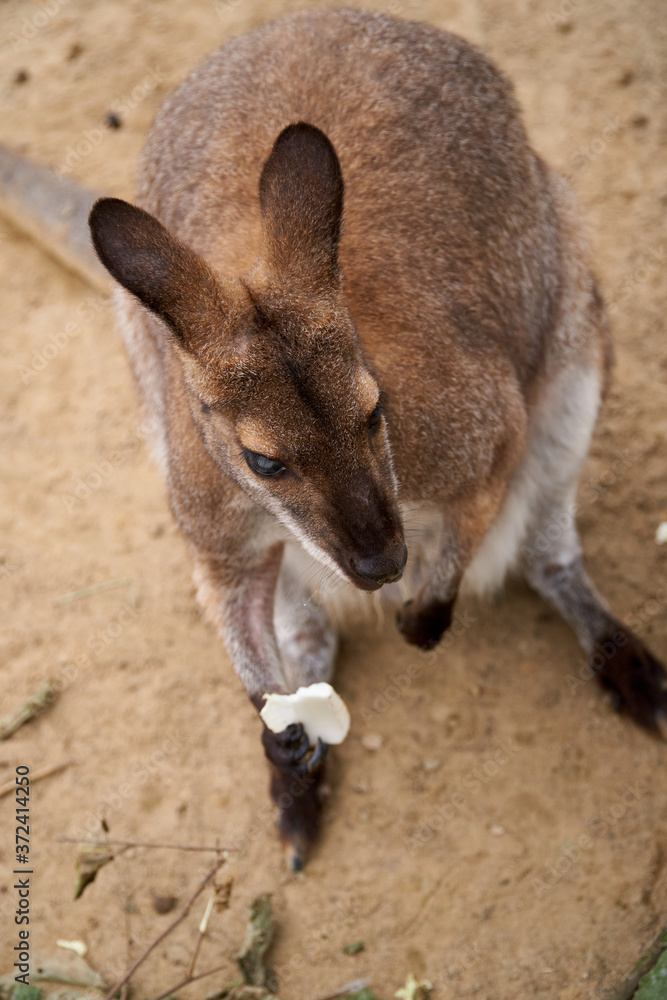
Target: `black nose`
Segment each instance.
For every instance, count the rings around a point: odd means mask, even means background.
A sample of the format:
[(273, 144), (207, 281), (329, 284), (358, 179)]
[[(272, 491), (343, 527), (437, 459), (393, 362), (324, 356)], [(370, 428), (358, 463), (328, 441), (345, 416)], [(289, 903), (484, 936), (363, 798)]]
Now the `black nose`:
[(361, 558), (352, 557), (351, 561), (354, 571), (360, 576), (376, 584), (381, 585), (399, 580), (403, 573), (407, 559), (407, 547), (403, 544), (398, 548), (377, 555)]

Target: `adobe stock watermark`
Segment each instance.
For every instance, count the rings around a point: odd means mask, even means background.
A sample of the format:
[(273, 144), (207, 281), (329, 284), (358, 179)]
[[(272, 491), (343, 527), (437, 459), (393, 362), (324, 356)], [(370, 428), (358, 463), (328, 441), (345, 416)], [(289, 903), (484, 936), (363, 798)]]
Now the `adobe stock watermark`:
[(82, 671), (90, 669), (95, 663), (97, 657), (109, 649), (124, 633), (128, 627), (136, 622), (140, 615), (140, 610), (132, 607), (129, 603), (123, 602), (120, 608), (107, 624), (93, 630), (88, 636), (85, 643), (85, 650), (68, 660), (58, 668), (58, 674), (53, 680), (54, 691), (61, 693), (72, 684)]
[(637, 263), (630, 274), (625, 277), (612, 291), (611, 295), (606, 301), (607, 310), (610, 315), (614, 315), (623, 304), (633, 297), (637, 290), (649, 280), (651, 276), (664, 267), (667, 260), (667, 256), (664, 243), (657, 247), (653, 247), (642, 253)]
[(60, 330), (50, 335), (48, 339), (39, 349), (33, 348), (31, 352), (31, 358), (27, 363), (19, 365), (16, 370), (24, 385), (29, 385), (45, 370), (54, 358), (67, 348), (70, 344), (80, 333), (84, 324), (93, 320), (109, 303), (111, 299), (111, 294), (100, 294), (88, 296), (78, 307), (74, 315), (74, 319), (69, 322)]
[(388, 0), (385, 8), (387, 13), (395, 17), (406, 17), (417, 14), (423, 5), (421, 0)]
[(20, 23), (16, 25), (16, 29), (8, 33), (6, 41), (15, 53), (26, 51), (29, 43), (39, 32), (57, 16), (62, 8), (68, 4), (70, 0), (45, 0), (39, 4), (38, 9), (34, 11), (28, 16), (23, 17)]
[(22, 568), (18, 563), (11, 562), (5, 553), (0, 554), (0, 555), (0, 583), (1, 583), (9, 579)]
[(228, 12), (240, 6), (245, 0), (213, 0), (213, 8), (215, 12), (220, 20), (225, 20)]
[(476, 941), (456, 951), (453, 961), (449, 961), (433, 978), (433, 983), (438, 992), (449, 992), (451, 988), (455, 988), (458, 996), (462, 995), (459, 991), (461, 987), (461, 979), (465, 972), (469, 972), (482, 958), (483, 952)]
[(626, 785), (621, 796), (605, 810), (588, 821), (586, 825), (589, 832), (584, 832), (573, 842), (564, 846), (556, 860), (544, 866), (540, 875), (533, 877), (531, 885), (539, 898), (555, 887), (579, 863), (586, 853), (591, 852), (595, 846), (595, 840), (603, 836), (619, 822), (649, 791), (648, 787), (637, 781), (634, 785)]
[(466, 812), (469, 807), (469, 796), (475, 795), (507, 765), (523, 749), (509, 739), (497, 740), (497, 747), (486, 755), (483, 761), (467, 772), (459, 782), (460, 788), (465, 790), (465, 795), (462, 790), (454, 791), (444, 803), (438, 805), (424, 822), (409, 836), (404, 838), (404, 843), (412, 856), (435, 838), (444, 828), (449, 823), (456, 819), (470, 819)]
[[(576, 675), (568, 674), (565, 678), (570, 694), (577, 694), (589, 681), (601, 672), (619, 648), (623, 648), (629, 641), (628, 632), (624, 629), (617, 629), (603, 644), (598, 644), (588, 660), (582, 657), (579, 661), (579, 668)], [(667, 580), (658, 580), (659, 585), (653, 597), (649, 598), (633, 612), (624, 619), (623, 623), (626, 628), (635, 632), (640, 632), (642, 627), (656, 615), (667, 606)]]
[(102, 822), (107, 822), (112, 814), (122, 809), (137, 796), (140, 790), (151, 782), (172, 763), (172, 759), (183, 750), (188, 741), (178, 734), (171, 734), (162, 740), (158, 748), (135, 763), (125, 779), (114, 788), (104, 794), (103, 798), (78, 821), (78, 825), (68, 830), (68, 835), (76, 839), (83, 840), (98, 833)]
[(571, 17), (579, 7), (579, 0), (563, 0), (558, 10), (552, 10), (546, 13), (546, 20), (551, 28), (561, 29), (569, 23)]
[(361, 708), (360, 713), (363, 723), (367, 725), (386, 713), (400, 700), (416, 679), (420, 677), (425, 669), (432, 667), (438, 659), (440, 650), (451, 648), (460, 636), (469, 630), (478, 620), (467, 609), (461, 612), (456, 611), (452, 618), (452, 622), (440, 641), (437, 649), (421, 653), (419, 661), (411, 664), (404, 670), (391, 673), (387, 684), (381, 689), (375, 689), (372, 693), (372, 702)]
[(338, 934), (358, 916), (358, 909), (350, 898), (335, 904), (330, 916), (324, 921), (309, 929), (299, 944), (299, 950), (291, 956), (289, 960), (282, 965), (274, 968), (273, 973), (276, 981), (271, 986), (272, 990), (283, 990), (293, 978), (295, 974), (317, 962), (323, 954), (327, 941)]
[[(109, 119), (105, 118), (92, 128), (83, 130), (80, 139), (74, 144), (69, 145), (60, 164), (55, 167), (55, 174), (61, 178), (67, 176), (96, 148), (102, 143), (108, 134), (114, 130), (114, 126)], [(143, 102), (165, 78), (160, 70), (153, 68), (146, 75), (127, 95), (113, 102), (113, 110), (123, 118), (128, 119), (139, 104)]]
[(69, 517), (76, 515), (90, 498), (107, 482), (111, 480), (117, 470), (127, 461), (152, 433), (156, 429), (157, 421), (153, 418), (147, 418), (139, 425), (137, 433), (133, 433), (113, 452), (107, 457), (100, 460), (77, 476), (69, 492), (64, 493), (60, 496)]
[(569, 164), (571, 173), (567, 176), (571, 178), (573, 173), (578, 172), (603, 155), (611, 142), (617, 138), (628, 126), (616, 117), (607, 121), (598, 135), (588, 142), (582, 144), (570, 155)]
[(296, 775), (292, 780), (287, 790), (281, 793), (275, 804), (271, 801), (262, 806), (257, 820), (238, 838), (231, 843), (229, 849), (238, 852), (240, 856), (246, 853), (252, 841), (258, 836), (275, 828), (276, 816), (276, 806), (283, 812), (293, 807), (296, 801), (308, 791), (316, 782), (318, 778), (308, 775)]

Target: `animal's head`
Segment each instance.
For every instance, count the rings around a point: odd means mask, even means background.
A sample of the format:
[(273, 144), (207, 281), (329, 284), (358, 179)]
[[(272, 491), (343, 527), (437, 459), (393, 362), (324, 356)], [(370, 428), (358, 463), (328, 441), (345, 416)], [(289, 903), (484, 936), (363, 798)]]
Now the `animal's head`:
[(338, 253), (343, 210), (343, 181), (338, 158), (326, 135), (304, 123), (290, 126), (280, 134), (262, 172), (259, 188), (262, 228), (262, 249), (256, 266), (240, 280), (221, 275), (146, 212), (114, 198), (96, 202), (89, 223), (97, 254), (113, 276), (161, 319), (183, 366), (193, 414), (210, 454), (246, 493), (288, 526), (311, 553), (363, 589), (371, 590), (401, 577), (406, 557), (382, 393), (362, 354), (356, 331), (341, 298)]

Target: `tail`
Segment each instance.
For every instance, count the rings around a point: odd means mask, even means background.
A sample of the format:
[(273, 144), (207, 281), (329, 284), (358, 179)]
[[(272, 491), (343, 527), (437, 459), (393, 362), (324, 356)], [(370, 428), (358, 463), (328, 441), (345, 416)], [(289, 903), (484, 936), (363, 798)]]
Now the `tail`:
[(87, 218), (97, 195), (65, 178), (60, 177), (50, 169), (31, 162), (0, 144), (0, 213), (14, 226), (26, 234), (63, 265), (76, 273), (96, 289), (106, 292), (110, 290), (110, 281), (107, 273), (97, 259), (90, 241)]

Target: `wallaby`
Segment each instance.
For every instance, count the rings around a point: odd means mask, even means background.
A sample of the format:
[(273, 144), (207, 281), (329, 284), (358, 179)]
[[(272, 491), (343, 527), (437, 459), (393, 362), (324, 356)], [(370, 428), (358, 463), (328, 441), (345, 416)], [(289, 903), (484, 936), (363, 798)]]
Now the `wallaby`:
[[(667, 705), (664, 670), (637, 637), (612, 614), (587, 577), (572, 513), (578, 481), (613, 360), (608, 325), (572, 194), (529, 146), (511, 85), (482, 52), (453, 34), (377, 14), (340, 10), (294, 14), (232, 41), (208, 59), (170, 98), (157, 117), (143, 152), (136, 207), (115, 199), (98, 200), (89, 218), (98, 257), (123, 289), (117, 296), (121, 323), (143, 401), (157, 428), (155, 446), (167, 478), (172, 511), (192, 549), (199, 597), (220, 631), (241, 680), (257, 710), (265, 696), (331, 678), (338, 641), (325, 601), (315, 600), (307, 564), (322, 567), (351, 590), (394, 592), (406, 566), (413, 596), (397, 610), (398, 627), (407, 641), (429, 649), (444, 635), (461, 588), (480, 593), (498, 588), (509, 570), (517, 570), (572, 626), (602, 686), (638, 724), (655, 731)], [(311, 746), (299, 724), (278, 735), (262, 731), (281, 832), (293, 868), (302, 866), (317, 826), (326, 745)], [(437, 523), (436, 541), (406, 550), (406, 529), (422, 517)]]

